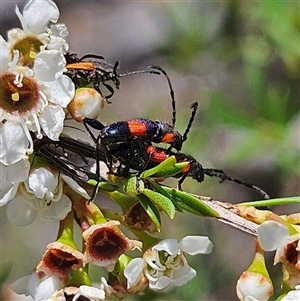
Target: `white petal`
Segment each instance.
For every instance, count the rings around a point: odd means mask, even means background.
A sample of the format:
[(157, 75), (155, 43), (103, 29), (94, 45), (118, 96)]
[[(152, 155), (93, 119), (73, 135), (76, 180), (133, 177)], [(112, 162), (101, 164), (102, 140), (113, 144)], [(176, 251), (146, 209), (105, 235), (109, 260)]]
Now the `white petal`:
[(86, 190), (81, 187), (77, 182), (68, 176), (64, 175), (61, 175), (61, 176), (66, 183), (75, 191), (79, 194), (83, 196), (84, 198), (89, 199), (90, 199), (90, 197), (86, 191)]
[(67, 106), (74, 96), (75, 92), (75, 87), (73, 82), (68, 76), (64, 75), (58, 77), (55, 81), (47, 83), (43, 83), (51, 90), (51, 95), (53, 98), (51, 101), (56, 104), (60, 105), (60, 106), (65, 108)]
[(267, 251), (271, 251), (275, 250), (281, 246), (286, 238), (289, 236), (289, 232), (287, 227), (280, 223), (273, 221), (265, 221), (259, 226), (257, 230), (259, 243), (263, 250)]
[(180, 246), (177, 241), (178, 240), (174, 239), (170, 238), (171, 239), (165, 239), (160, 242), (156, 245), (152, 247), (152, 250), (162, 251), (166, 251), (169, 254), (173, 256), (179, 254), (180, 250)]
[(28, 179), (28, 183), (30, 188), (34, 193), (36, 197), (42, 199), (48, 196), (49, 193), (53, 194), (56, 188), (58, 181), (58, 180), (50, 171), (45, 168), (38, 168), (33, 171), (30, 175)]
[(41, 218), (45, 219), (60, 220), (64, 219), (71, 210), (72, 204), (71, 200), (65, 195), (63, 195), (59, 201), (55, 202), (51, 202), (51, 205), (47, 207), (47, 209), (42, 212), (41, 213)]
[(46, 82), (51, 82), (62, 75), (63, 73), (63, 69), (65, 65), (65, 60), (62, 54), (57, 50), (47, 50), (42, 52), (41, 52), (36, 56), (33, 69), (36, 77), (38, 80)]
[(79, 288), (79, 289), (75, 296), (74, 296), (72, 301), (75, 301), (82, 298), (79, 297), (86, 297), (86, 299), (90, 300), (94, 300), (96, 301), (105, 299), (105, 294), (104, 290), (89, 286), (85, 285), (81, 285)]
[(15, 163), (23, 158), (28, 148), (29, 144), (28, 140), (20, 123), (10, 122), (12, 121), (8, 121), (3, 125), (2, 123), (0, 126), (0, 162), (6, 165), (10, 165)]
[(28, 161), (26, 160), (20, 160), (20, 161), (12, 165), (5, 166), (4, 164), (0, 163), (0, 207), (4, 205), (10, 200), (14, 198), (18, 188), (19, 183), (26, 180), (28, 176), (30, 165)]
[(29, 30), (37, 34), (45, 32), (49, 21), (56, 23), (59, 17), (59, 11), (56, 5), (53, 1), (49, 0), (30, 0), (26, 5), (23, 10), (23, 16), (26, 22), (26, 24)]
[(185, 237), (179, 241), (180, 246), (182, 250), (183, 251), (191, 255), (200, 254), (207, 254), (211, 252), (213, 247), (213, 245), (209, 238), (204, 236), (187, 236)]
[(1, 35), (0, 36), (0, 74), (1, 74), (6, 71), (7, 71), (9, 59), (10, 58), (9, 51), (7, 44), (7, 43)]
[(53, 277), (49, 277), (39, 283), (38, 288), (34, 296), (34, 300), (37, 301), (44, 301), (48, 299), (56, 290), (62, 288), (63, 286), (62, 282), (57, 279), (58, 278)]
[(7, 207), (7, 211), (6, 211), (8, 219), (13, 225), (23, 227), (27, 226), (34, 222), (36, 218), (37, 214), (37, 212), (30, 204), (23, 200), (23, 196), (18, 195), (12, 200), (8, 203)]
[(59, 136), (61, 133), (63, 129), (63, 123), (65, 118), (65, 114), (63, 110), (60, 106), (56, 105), (48, 105), (42, 113), (40, 114), (39, 119), (40, 124), (43, 130), (47, 136), (51, 139), (56, 141), (59, 140)]
[(27, 180), (30, 168), (30, 164), (28, 160), (24, 159), (22, 159), (14, 164), (7, 166), (7, 171), (6, 178), (9, 182), (14, 183), (19, 183), (24, 181)]
[(131, 287), (139, 282), (141, 278), (144, 267), (144, 260), (141, 258), (133, 258), (126, 267), (124, 271), (124, 276), (126, 277), (127, 281), (127, 289), (131, 288)]
[(196, 276), (196, 271), (192, 268), (189, 266), (187, 265), (177, 270), (174, 270), (174, 283), (172, 283), (176, 286), (181, 286), (185, 284), (190, 280)]
[(149, 288), (155, 291), (159, 291), (164, 290), (167, 288), (169, 288), (170, 285), (173, 281), (174, 280), (166, 276), (161, 276), (156, 280), (158, 281), (149, 281)]
[(27, 275), (18, 279), (11, 284), (11, 288), (15, 293), (20, 294), (25, 294), (27, 297), (28, 293), (28, 285), (31, 275)]
[(18, 184), (13, 184), (5, 182), (1, 182), (0, 193), (0, 207), (1, 207), (7, 204), (10, 200), (14, 198), (16, 194), (18, 188)]

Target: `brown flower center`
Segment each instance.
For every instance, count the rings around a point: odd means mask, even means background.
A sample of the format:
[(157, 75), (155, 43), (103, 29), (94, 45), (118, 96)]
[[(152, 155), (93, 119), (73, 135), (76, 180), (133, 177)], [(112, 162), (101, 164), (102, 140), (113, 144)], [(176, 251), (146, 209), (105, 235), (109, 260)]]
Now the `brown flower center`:
[(22, 80), (22, 86), (16, 84), (16, 75), (9, 73), (0, 76), (0, 108), (7, 112), (11, 114), (21, 114), (25, 113), (29, 111), (36, 106), (39, 99), (39, 93), (37, 83), (33, 80), (28, 77), (24, 76)]
[(16, 42), (12, 50), (12, 54), (14, 50), (18, 50), (20, 54), (19, 63), (23, 66), (33, 67), (34, 60), (36, 56), (40, 51), (40, 47), (44, 44), (34, 36), (28, 36)]
[(112, 258), (116, 258), (120, 256), (126, 249), (128, 245), (126, 239), (115, 231), (113, 228), (107, 228), (103, 228), (96, 230), (91, 238), (90, 238), (88, 247), (90, 253), (94, 258), (98, 258), (103, 260), (111, 260)]

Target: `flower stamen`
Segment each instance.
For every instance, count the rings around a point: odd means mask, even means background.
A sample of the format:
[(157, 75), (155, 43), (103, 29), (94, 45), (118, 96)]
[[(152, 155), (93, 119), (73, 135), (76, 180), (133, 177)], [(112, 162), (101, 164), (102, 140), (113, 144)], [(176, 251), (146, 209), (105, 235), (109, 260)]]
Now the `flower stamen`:
[(17, 92), (16, 92), (11, 95), (11, 99), (14, 101), (19, 101), (20, 97), (19, 93)]

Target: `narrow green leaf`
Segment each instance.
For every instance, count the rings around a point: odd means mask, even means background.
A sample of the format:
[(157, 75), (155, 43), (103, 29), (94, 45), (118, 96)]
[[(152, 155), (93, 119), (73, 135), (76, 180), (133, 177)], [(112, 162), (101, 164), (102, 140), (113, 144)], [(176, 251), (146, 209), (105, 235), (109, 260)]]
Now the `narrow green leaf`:
[(281, 205), (298, 204), (300, 203), (300, 196), (293, 196), (295, 197), (290, 197), (278, 198), (263, 200), (255, 201), (240, 203), (237, 205), (246, 206), (252, 206), (256, 207), (267, 206)]
[(159, 193), (149, 189), (145, 188), (143, 192), (144, 196), (145, 195), (162, 210), (172, 219), (175, 217), (175, 213), (176, 213), (175, 207), (171, 200), (165, 196)]
[(98, 184), (98, 186), (100, 189), (105, 191), (110, 192), (117, 190), (119, 188), (116, 184), (109, 182), (105, 181), (101, 181), (99, 182), (93, 179), (91, 179), (87, 181), (88, 184), (92, 186), (96, 186)]
[(150, 178), (148, 178), (147, 181), (149, 181), (155, 190), (156, 191), (161, 194), (165, 196), (167, 198), (171, 200), (176, 208), (176, 210), (182, 212), (182, 208), (181, 208), (177, 206), (177, 202), (176, 198), (173, 198), (167, 191), (163, 189), (161, 185), (160, 185), (154, 180)]
[(171, 156), (158, 165), (150, 169), (143, 172), (140, 177), (143, 178), (148, 178), (152, 176), (159, 177), (170, 177), (176, 174), (177, 174), (183, 170), (189, 162), (183, 162), (177, 163), (176, 160), (175, 156)]
[(142, 193), (144, 189), (144, 183), (141, 179), (134, 175), (132, 175), (128, 178), (126, 178), (115, 176), (111, 176), (110, 179), (121, 188), (122, 188), (123, 191), (130, 195), (136, 195)]
[(187, 193), (169, 187), (163, 186), (163, 190), (164, 189), (171, 194), (170, 195), (174, 198), (176, 198), (177, 203), (176, 205), (180, 207), (183, 210), (185, 210), (198, 215), (214, 217), (218, 217), (219, 215), (217, 212), (204, 203), (199, 199)]
[(150, 218), (157, 229), (159, 232), (161, 228), (161, 222), (160, 215), (157, 209), (154, 205), (149, 199), (146, 195), (140, 194), (136, 196), (144, 209), (147, 213)]
[(134, 175), (133, 175), (126, 179), (125, 178), (125, 182), (122, 188), (124, 192), (128, 193), (130, 195), (136, 195), (144, 192), (144, 182), (140, 179)]

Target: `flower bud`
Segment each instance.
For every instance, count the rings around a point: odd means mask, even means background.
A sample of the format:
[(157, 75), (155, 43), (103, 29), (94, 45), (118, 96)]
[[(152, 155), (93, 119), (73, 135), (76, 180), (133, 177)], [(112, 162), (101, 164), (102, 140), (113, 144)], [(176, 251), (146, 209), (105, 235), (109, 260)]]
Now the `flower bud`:
[(75, 91), (75, 95), (69, 104), (68, 109), (71, 115), (76, 121), (81, 122), (83, 118), (87, 117), (97, 119), (101, 112), (101, 110), (104, 106), (105, 99), (93, 88), (80, 88)]

